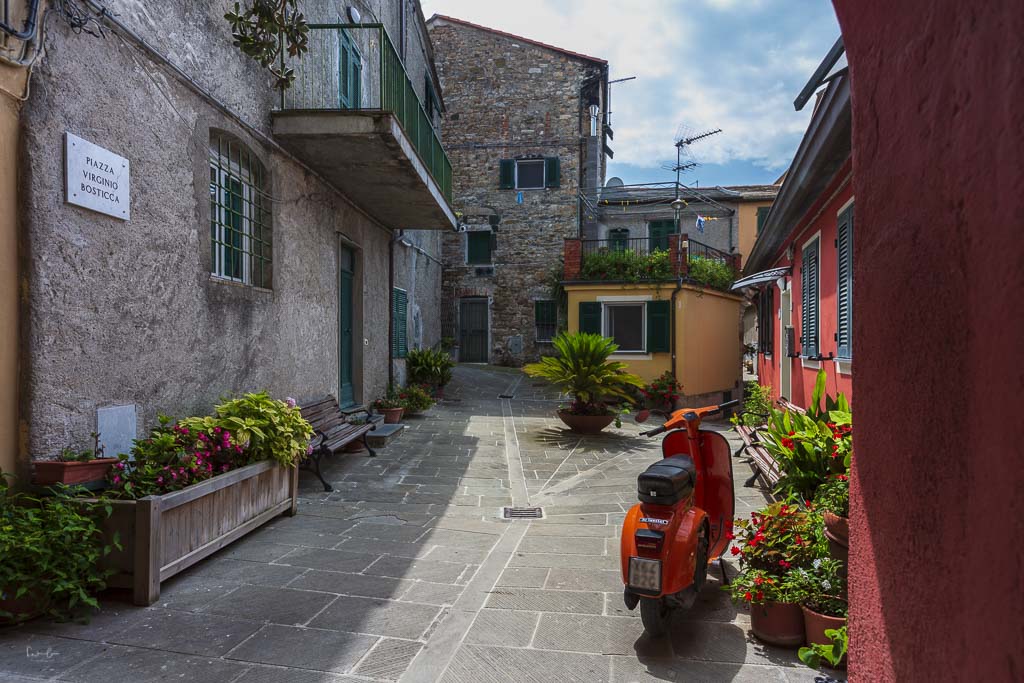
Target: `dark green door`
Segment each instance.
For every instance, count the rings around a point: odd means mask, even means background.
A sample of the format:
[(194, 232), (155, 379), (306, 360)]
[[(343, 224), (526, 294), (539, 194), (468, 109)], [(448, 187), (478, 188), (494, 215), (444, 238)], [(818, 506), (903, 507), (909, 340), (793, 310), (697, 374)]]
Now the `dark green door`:
[(489, 333), (487, 300), (482, 298), (473, 298), (471, 299), (462, 299), (460, 303), (460, 349), (459, 360), (463, 362), (471, 362), (484, 363), (488, 362), (488, 341)]
[(669, 236), (675, 232), (675, 222), (672, 220), (660, 220), (656, 221), (651, 221), (648, 226), (649, 236), (649, 249), (652, 253), (656, 250), (662, 250), (667, 251), (669, 247)]
[(353, 380), (353, 294), (354, 254), (352, 250), (342, 245), (339, 256), (339, 393), (338, 399), (341, 406), (349, 406), (355, 403)]

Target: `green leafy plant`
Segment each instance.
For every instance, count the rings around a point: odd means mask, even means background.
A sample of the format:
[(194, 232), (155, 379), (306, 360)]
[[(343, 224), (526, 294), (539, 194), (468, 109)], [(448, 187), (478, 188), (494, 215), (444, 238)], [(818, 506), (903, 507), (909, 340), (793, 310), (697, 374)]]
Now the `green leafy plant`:
[(10, 609), (0, 608), (0, 621), (23, 621), (40, 612), (61, 620), (78, 616), (88, 608), (99, 609), (95, 594), (104, 589), (112, 572), (100, 569), (100, 560), (111, 552), (113, 547), (121, 548), (116, 534), (112, 546), (105, 544), (100, 524), (113, 510), (103, 498), (94, 503), (75, 498), (73, 489), (62, 486), (51, 487), (50, 496), (38, 497), (10, 493), (8, 474), (0, 473), (0, 598)]
[(833, 474), (827, 481), (818, 488), (813, 502), (815, 507), (820, 510), (828, 511), (840, 517), (849, 517), (849, 478), (847, 473)]
[(773, 411), (771, 396), (771, 386), (762, 385), (755, 381), (746, 382), (744, 394), (743, 409), (742, 413), (733, 415), (730, 419), (734, 425), (742, 425), (748, 427), (758, 427), (766, 424)]
[(731, 265), (718, 260), (701, 257), (693, 257), (689, 260), (688, 269), (688, 276), (690, 280), (702, 286), (722, 291), (728, 291), (735, 279), (735, 272)]
[(780, 465), (783, 474), (774, 491), (783, 498), (796, 497), (806, 502), (813, 499), (819, 487), (834, 475), (847, 473), (852, 455), (852, 419), (847, 399), (841, 394), (834, 399), (824, 395), (825, 373), (823, 369), (818, 375), (811, 405), (805, 415), (795, 411), (773, 411), (764, 440), (765, 447)]
[(640, 392), (650, 407), (661, 409), (671, 410), (682, 392), (682, 388), (670, 371), (665, 371), (662, 375), (641, 389)]
[(831, 641), (829, 645), (813, 644), (799, 649), (798, 655), (802, 662), (811, 667), (817, 669), (824, 663), (833, 669), (842, 668), (848, 649), (848, 642), (847, 625), (837, 629), (826, 629), (825, 634)]
[(405, 409), (405, 400), (401, 397), (399, 392), (394, 386), (389, 384), (384, 396), (375, 400), (372, 404), (373, 408), (378, 411), (398, 409)]
[(780, 576), (791, 568), (808, 566), (817, 558), (827, 553), (819, 532), (820, 520), (796, 504), (777, 502), (750, 514), (749, 519), (739, 518), (734, 521), (734, 533), (728, 537), (735, 542), (730, 552), (734, 556), (738, 556), (742, 567), (772, 572)]
[(406, 358), (406, 367), (408, 375), (408, 381), (413, 384), (423, 384), (435, 387), (443, 387), (451, 381), (453, 368), (455, 364), (450, 355), (445, 351), (427, 348), (410, 350)]
[(399, 392), (399, 398), (403, 401), (403, 406), (407, 412), (413, 414), (420, 413), (430, 408), (435, 403), (430, 393), (425, 387), (411, 383)]
[(228, 400), (216, 406), (214, 416), (186, 418), (178, 424), (196, 433), (213, 433), (218, 428), (228, 432), (235, 443), (243, 447), (248, 461), (274, 460), (286, 467), (297, 465), (308, 453), (310, 440), (313, 435), (312, 426), (301, 416), (301, 411), (292, 398), (282, 401), (271, 398), (266, 392), (246, 394), (238, 398)]
[(598, 415), (619, 414), (621, 411), (613, 411), (607, 406), (608, 399), (617, 399), (627, 402), (631, 401), (630, 388), (644, 386), (642, 378), (628, 372), (625, 363), (609, 360), (609, 356), (619, 348), (612, 340), (597, 334), (583, 333), (563, 334), (554, 337), (552, 344), (558, 355), (542, 358), (539, 362), (526, 365), (523, 370), (529, 376), (547, 380), (574, 398), (568, 411), (578, 415)]
[(70, 448), (64, 448), (57, 459), (62, 462), (87, 462), (104, 457), (104, 447), (99, 444), (99, 433), (93, 431), (90, 436), (93, 440), (93, 448), (77, 451)]
[(846, 617), (848, 612), (848, 604), (844, 597), (846, 593), (846, 582), (842, 575), (842, 562), (837, 559), (815, 558), (809, 567), (798, 567), (791, 570), (794, 588), (793, 599), (817, 613), (834, 617)]
[(669, 251), (657, 249), (646, 255), (632, 250), (603, 248), (597, 251), (584, 256), (581, 263), (580, 278), (586, 280), (613, 280), (635, 282), (642, 280), (672, 280), (674, 276)]
[(238, 1), (224, 16), (231, 26), (234, 46), (266, 68), (275, 76), (277, 88), (288, 89), (296, 79), (293, 69), (283, 66), (282, 49), (291, 57), (299, 57), (308, 50), (308, 34), (309, 28), (304, 16), (299, 10), (299, 0), (254, 0), (244, 8)]

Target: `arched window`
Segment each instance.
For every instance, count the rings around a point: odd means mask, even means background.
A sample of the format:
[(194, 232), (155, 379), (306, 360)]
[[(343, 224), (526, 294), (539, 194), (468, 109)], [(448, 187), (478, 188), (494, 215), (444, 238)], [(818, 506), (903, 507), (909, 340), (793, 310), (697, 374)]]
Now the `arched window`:
[(215, 277), (269, 289), (272, 283), (272, 253), (271, 204), (268, 192), (267, 176), (261, 163), (245, 146), (225, 135), (212, 133), (210, 142), (211, 272)]

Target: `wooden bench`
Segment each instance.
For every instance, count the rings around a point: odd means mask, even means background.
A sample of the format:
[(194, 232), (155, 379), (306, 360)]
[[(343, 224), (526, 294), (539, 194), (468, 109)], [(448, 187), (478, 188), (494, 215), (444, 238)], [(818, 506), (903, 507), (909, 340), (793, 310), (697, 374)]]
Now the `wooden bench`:
[(744, 482), (744, 486), (751, 487), (759, 476), (762, 476), (770, 488), (774, 487), (782, 476), (782, 472), (777, 462), (765, 447), (761, 435), (767, 431), (767, 427), (749, 427), (742, 425), (736, 425), (735, 430), (744, 444), (736, 451), (735, 456), (748, 458), (754, 467), (754, 471), (751, 477)]
[[(336, 453), (349, 444), (361, 438), (371, 457), (376, 456), (376, 452), (368, 445), (367, 434), (376, 428), (376, 424), (370, 421), (370, 413), (365, 407), (346, 411), (342, 409), (333, 395), (301, 407), (301, 414), (311, 425), (315, 433), (311, 445), (313, 450), (299, 467), (312, 472), (320, 479), (325, 491), (333, 491), (332, 487), (324, 480), (321, 472), (320, 461), (324, 456)], [(366, 413), (366, 423), (352, 423), (349, 418), (360, 413)]]
[(795, 412), (801, 414), (806, 414), (806, 410), (803, 408), (793, 403), (788, 399), (784, 397), (780, 397), (776, 402), (776, 404), (781, 410)]

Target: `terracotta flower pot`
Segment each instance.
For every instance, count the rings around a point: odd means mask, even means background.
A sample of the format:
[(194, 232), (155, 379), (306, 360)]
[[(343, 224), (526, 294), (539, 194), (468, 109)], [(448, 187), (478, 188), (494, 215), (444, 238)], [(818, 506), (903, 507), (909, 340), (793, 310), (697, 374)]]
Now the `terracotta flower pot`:
[(400, 422), (404, 412), (404, 408), (387, 408), (380, 411), (384, 416), (384, 424), (396, 424)]
[(101, 458), (83, 462), (43, 461), (34, 462), (35, 470), (34, 482), (39, 485), (49, 485), (57, 483), (76, 484), (102, 480), (106, 477), (108, 471), (118, 459), (114, 458)]
[(584, 434), (596, 434), (600, 432), (615, 420), (615, 415), (579, 415), (573, 414), (568, 411), (558, 411), (559, 418), (574, 432)]
[(803, 613), (805, 634), (807, 644), (829, 645), (832, 641), (825, 634), (825, 630), (830, 629), (838, 629), (845, 625), (847, 621), (847, 617), (835, 617), (821, 614), (801, 604), (801, 609)]
[(849, 531), (849, 522), (848, 518), (839, 516), (829, 511), (825, 511), (823, 515), (825, 524), (827, 531), (836, 542), (848, 547)]
[(787, 647), (802, 646), (805, 636), (804, 616), (798, 604), (769, 602), (769, 603), (751, 605), (751, 630), (758, 639), (769, 644)]

